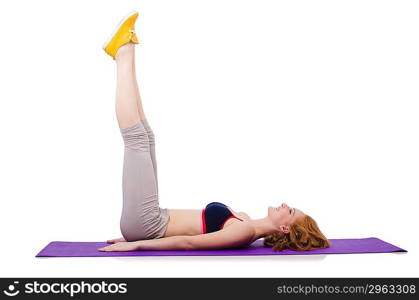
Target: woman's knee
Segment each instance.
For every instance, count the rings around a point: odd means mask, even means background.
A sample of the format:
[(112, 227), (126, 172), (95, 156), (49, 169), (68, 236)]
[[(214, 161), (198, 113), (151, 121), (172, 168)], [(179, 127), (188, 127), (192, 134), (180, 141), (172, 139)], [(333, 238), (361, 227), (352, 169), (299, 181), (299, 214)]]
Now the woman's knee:
[(150, 146), (148, 134), (142, 123), (143, 122), (138, 122), (138, 123), (132, 126), (126, 128), (120, 129), (123, 140), (126, 147), (133, 150), (148, 152), (150, 151)]

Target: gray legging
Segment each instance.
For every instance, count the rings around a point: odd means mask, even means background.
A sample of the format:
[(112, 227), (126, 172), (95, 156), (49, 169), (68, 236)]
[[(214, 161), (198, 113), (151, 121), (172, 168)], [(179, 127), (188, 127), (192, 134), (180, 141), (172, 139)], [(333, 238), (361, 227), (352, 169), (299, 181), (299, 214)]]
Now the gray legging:
[(120, 222), (120, 226), (121, 232), (126, 241), (134, 241), (144, 239), (153, 239), (163, 237), (167, 228), (169, 220), (169, 215), (167, 209), (160, 208), (159, 203), (158, 191), (157, 168), (155, 154), (155, 139), (154, 134), (146, 119), (132, 126), (120, 130), (124, 141), (125, 147), (123, 169), (123, 207)]

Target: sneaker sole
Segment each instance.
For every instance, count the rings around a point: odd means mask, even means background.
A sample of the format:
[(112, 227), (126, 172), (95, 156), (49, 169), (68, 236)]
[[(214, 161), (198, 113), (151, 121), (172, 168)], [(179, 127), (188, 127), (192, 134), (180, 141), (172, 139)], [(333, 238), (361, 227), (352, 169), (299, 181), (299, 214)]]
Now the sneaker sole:
[(129, 18), (133, 15), (137, 13), (137, 11), (132, 11), (124, 17), (118, 24), (114, 30), (113, 32), (102, 46), (102, 47), (104, 51), (116, 33), (120, 28), (123, 23)]

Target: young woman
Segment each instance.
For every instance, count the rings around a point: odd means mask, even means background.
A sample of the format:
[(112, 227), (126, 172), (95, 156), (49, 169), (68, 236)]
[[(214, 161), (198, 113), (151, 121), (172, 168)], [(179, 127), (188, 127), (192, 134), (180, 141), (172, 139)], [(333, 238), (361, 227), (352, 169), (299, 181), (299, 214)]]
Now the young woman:
[(157, 170), (155, 151), (155, 136), (144, 114), (137, 84), (135, 66), (135, 46), (138, 42), (135, 32), (135, 22), (138, 16), (138, 12), (132, 12), (121, 21), (103, 48), (117, 63), (116, 114), (125, 147), (123, 169), (123, 207), (120, 223), (122, 238), (107, 241), (110, 245), (97, 250), (104, 251), (169, 250), (196, 250), (246, 247), (259, 238), (264, 237), (264, 244), (278, 251), (287, 248), (298, 250), (306, 250), (329, 247), (329, 243), (312, 218), (298, 209), (290, 207), (284, 203), (277, 207), (269, 207), (267, 217), (260, 219), (252, 219), (245, 213), (235, 211), (225, 204), (217, 202), (209, 203), (203, 210), (185, 209), (162, 209), (159, 205)]

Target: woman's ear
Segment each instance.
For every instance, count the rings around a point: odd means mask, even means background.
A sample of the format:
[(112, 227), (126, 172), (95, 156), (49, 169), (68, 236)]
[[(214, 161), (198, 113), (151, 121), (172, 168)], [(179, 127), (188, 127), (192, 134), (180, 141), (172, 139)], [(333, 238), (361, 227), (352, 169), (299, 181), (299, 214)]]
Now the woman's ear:
[(281, 233), (286, 234), (290, 233), (289, 232), (289, 227), (285, 225), (281, 225), (280, 228)]

